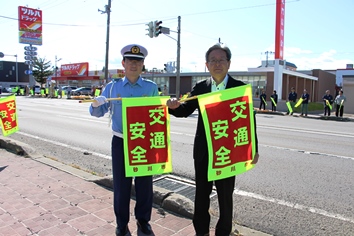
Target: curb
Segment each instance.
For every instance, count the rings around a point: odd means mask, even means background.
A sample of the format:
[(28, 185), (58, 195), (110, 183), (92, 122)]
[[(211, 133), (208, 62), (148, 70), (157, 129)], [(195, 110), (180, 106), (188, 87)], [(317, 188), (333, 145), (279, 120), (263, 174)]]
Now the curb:
[[(0, 137), (0, 148), (8, 151), (25, 158), (31, 158), (31, 159), (60, 170), (80, 178), (87, 181), (93, 182), (101, 186), (109, 189), (113, 189), (113, 181), (112, 176), (102, 177), (97, 176), (85, 171), (81, 170), (46, 157), (41, 156), (40, 154), (36, 153), (35, 149), (28, 145), (19, 141), (16, 141), (9, 138)], [(194, 206), (194, 202), (184, 196), (160, 187), (154, 185), (153, 196), (153, 202), (160, 214), (164, 214), (164, 211), (168, 211), (186, 218), (191, 219), (193, 218)], [(242, 236), (240, 235), (257, 236), (272, 236), (269, 234), (265, 233), (237, 224), (233, 226), (233, 232), (229, 235), (235, 235)], [(218, 216), (212, 214), (213, 210), (210, 210), (211, 216), (211, 223), (217, 220)], [(132, 195), (135, 198), (135, 191), (134, 184), (133, 182)], [(173, 178), (180, 179), (171, 175), (170, 175), (165, 175)]]

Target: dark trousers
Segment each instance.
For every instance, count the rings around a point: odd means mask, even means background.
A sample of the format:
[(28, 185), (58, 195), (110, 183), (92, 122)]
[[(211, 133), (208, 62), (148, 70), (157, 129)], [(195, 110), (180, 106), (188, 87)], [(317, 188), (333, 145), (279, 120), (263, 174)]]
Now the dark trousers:
[(343, 117), (344, 106), (341, 106), (337, 104), (336, 107), (336, 116), (337, 118), (339, 113), (340, 117)]
[[(195, 202), (193, 222), (194, 227), (197, 234), (205, 234), (209, 233), (210, 221), (209, 206), (210, 208), (210, 195), (212, 191), (213, 182), (208, 182), (207, 176), (208, 162), (206, 156), (202, 161), (195, 161), (195, 171), (196, 185)], [(215, 185), (217, 190), (218, 201), (219, 205), (219, 219), (216, 226), (215, 233), (216, 236), (228, 236), (231, 232), (232, 228), (233, 206), (233, 196), (235, 181), (235, 176), (224, 179), (215, 181)]]
[(324, 109), (324, 116), (326, 116), (327, 112), (329, 117), (331, 112), (331, 111), (329, 107), (330, 106), (325, 106)]
[[(124, 156), (123, 143), (123, 139), (115, 136), (113, 136), (112, 141), (112, 166), (113, 176), (114, 196), (114, 200), (113, 202), (117, 225), (120, 228), (126, 227), (128, 225), (130, 213), (130, 201), (131, 197), (132, 177), (125, 177)], [(151, 218), (152, 207), (153, 199), (153, 191), (152, 176), (146, 176), (142, 177), (135, 177), (134, 179), (136, 196), (135, 214), (135, 218), (140, 221), (144, 221), (149, 222)]]
[(263, 105), (263, 107), (264, 111), (265, 109), (265, 103), (262, 101), (261, 100), (259, 109), (260, 111)]
[(276, 111), (276, 107), (272, 102), (272, 111)]

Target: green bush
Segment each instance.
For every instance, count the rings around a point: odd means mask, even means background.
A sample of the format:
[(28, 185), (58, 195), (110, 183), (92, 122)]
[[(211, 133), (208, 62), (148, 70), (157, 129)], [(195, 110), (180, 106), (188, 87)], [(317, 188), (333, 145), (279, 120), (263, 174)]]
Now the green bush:
[[(310, 102), (308, 105), (308, 111), (316, 111), (323, 110), (324, 108), (323, 103), (317, 102)], [(294, 112), (300, 113), (301, 111), (301, 105), (296, 108), (294, 108)]]

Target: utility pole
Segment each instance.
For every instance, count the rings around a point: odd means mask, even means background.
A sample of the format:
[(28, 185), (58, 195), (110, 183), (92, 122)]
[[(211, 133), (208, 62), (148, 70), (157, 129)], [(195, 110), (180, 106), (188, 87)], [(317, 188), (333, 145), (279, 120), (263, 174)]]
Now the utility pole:
[(16, 57), (16, 85), (17, 85), (19, 81), (18, 80), (18, 58), (17, 54), (13, 56)]
[(59, 61), (63, 59), (61, 58), (57, 59), (57, 57), (55, 54), (55, 69), (54, 67), (55, 71), (55, 77), (57, 77), (57, 62), (59, 62)]
[(103, 11), (99, 9), (97, 10), (102, 13), (102, 14), (107, 13), (107, 24), (106, 41), (106, 48), (105, 65), (105, 82), (108, 83), (108, 70), (109, 52), (109, 40), (110, 22), (110, 18), (111, 4), (111, 0), (108, 0), (108, 5), (105, 5), (105, 10)]
[(180, 96), (180, 42), (181, 24), (181, 18), (182, 17), (178, 16), (178, 27), (177, 31), (178, 35), (177, 46), (177, 62), (176, 83), (176, 97), (179, 98)]

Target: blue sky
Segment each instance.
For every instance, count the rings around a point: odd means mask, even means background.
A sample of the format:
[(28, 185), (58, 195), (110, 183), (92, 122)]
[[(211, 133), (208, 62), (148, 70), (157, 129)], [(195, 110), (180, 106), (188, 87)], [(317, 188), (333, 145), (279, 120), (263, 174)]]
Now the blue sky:
[[(205, 71), (205, 51), (220, 39), (232, 50), (231, 71), (243, 71), (260, 65), (262, 60), (266, 60), (265, 51), (274, 51), (275, 31), (275, 16), (276, 0), (181, 0), (177, 1), (155, 0), (148, 1), (144, 0), (128, 1), (112, 0), (110, 34), (109, 69), (122, 69), (120, 49), (127, 44), (136, 43), (145, 46), (148, 50), (149, 54), (145, 61), (146, 68), (163, 69), (165, 62), (176, 61), (177, 55), (177, 34), (171, 31), (170, 38), (163, 34), (156, 38), (149, 38), (146, 34), (147, 23), (156, 20), (163, 20), (162, 26), (177, 32), (178, 16), (181, 16), (181, 72)], [(18, 61), (24, 61), (24, 45), (18, 42), (18, 21), (8, 18), (18, 18), (18, 6), (26, 6), (30, 8), (41, 9), (43, 14), (43, 45), (38, 47), (39, 57), (51, 61), (54, 66), (55, 57), (62, 58), (56, 65), (84, 62), (89, 62), (90, 70), (102, 70), (105, 63), (106, 31), (107, 14), (101, 14), (98, 9), (104, 10), (108, 0), (14, 0), (1, 2), (0, 19), (1, 40), (0, 51), (7, 55), (18, 55)], [(338, 69), (354, 63), (354, 49), (353, 42), (354, 36), (352, 12), (354, 8), (354, 0), (287, 0), (285, 8), (285, 36), (284, 59), (295, 64), (299, 70), (318, 69)], [(15, 57), (7, 56), (0, 60), (13, 61)], [(269, 54), (269, 59), (274, 59), (274, 55)]]

